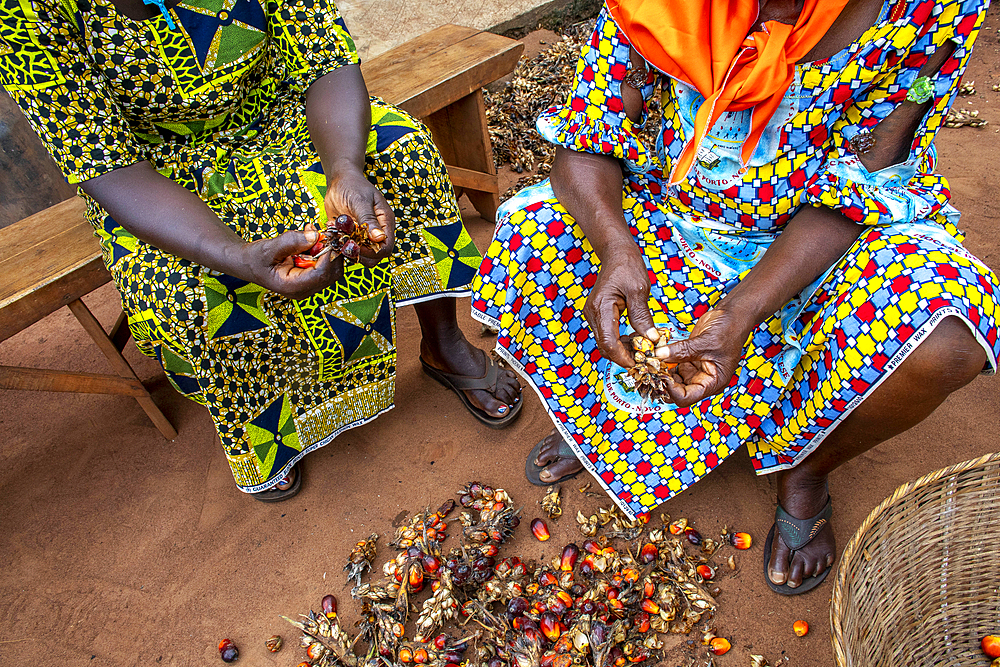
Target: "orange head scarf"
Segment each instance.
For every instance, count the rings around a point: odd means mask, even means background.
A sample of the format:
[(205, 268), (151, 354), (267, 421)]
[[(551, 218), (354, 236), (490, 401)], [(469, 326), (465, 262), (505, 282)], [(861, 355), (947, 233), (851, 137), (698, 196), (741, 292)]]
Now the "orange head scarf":
[(613, 18), (635, 48), (649, 63), (666, 74), (697, 89), (705, 98), (695, 117), (694, 134), (685, 145), (672, 170), (669, 183), (675, 184), (687, 177), (703, 138), (724, 112), (753, 108), (750, 133), (741, 149), (741, 161), (746, 164), (794, 77), (795, 64), (817, 44), (839, 15), (848, 0), (806, 0), (794, 26), (774, 21), (765, 22), (764, 29), (750, 32), (757, 20), (758, 4), (755, 0), (607, 0), (607, 6)]

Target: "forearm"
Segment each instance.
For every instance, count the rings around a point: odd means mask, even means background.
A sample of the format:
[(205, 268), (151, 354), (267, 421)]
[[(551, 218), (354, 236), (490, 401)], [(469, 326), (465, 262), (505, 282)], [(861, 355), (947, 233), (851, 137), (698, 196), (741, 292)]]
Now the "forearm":
[(724, 298), (719, 307), (738, 315), (745, 324), (747, 333), (776, 312), (794, 296), (826, 271), (843, 256), (864, 230), (863, 226), (854, 223), (834, 210), (809, 206), (802, 209), (793, 217), (748, 275)]
[(246, 242), (223, 222), (198, 196), (155, 171), (149, 162), (145, 161), (119, 169), (82, 183), (82, 189), (97, 201), (118, 224), (141, 240), (167, 252), (215, 270), (249, 281), (252, 276), (245, 266), (241, 254)]
[(368, 136), (371, 129), (371, 107), (367, 89), (359, 65), (349, 65), (341, 67), (317, 80), (309, 87), (306, 97), (306, 116), (309, 133), (321, 161), (328, 180), (345, 169), (352, 169), (362, 173), (364, 169)]
[(588, 154), (557, 147), (551, 175), (551, 183), (557, 199), (574, 219), (603, 263), (607, 262), (616, 252), (638, 250), (625, 219), (622, 207), (622, 190), (623, 176), (619, 162), (612, 157)]

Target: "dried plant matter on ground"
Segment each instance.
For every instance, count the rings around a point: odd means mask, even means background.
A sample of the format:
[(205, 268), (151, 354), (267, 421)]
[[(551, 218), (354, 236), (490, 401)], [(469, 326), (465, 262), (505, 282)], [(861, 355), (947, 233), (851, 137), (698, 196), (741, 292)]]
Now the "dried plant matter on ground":
[[(554, 154), (554, 147), (543, 139), (535, 129), (535, 120), (542, 111), (566, 100), (570, 92), (581, 49), (593, 32), (595, 20), (591, 19), (571, 26), (564, 30), (562, 38), (537, 56), (520, 61), (510, 80), (500, 91), (486, 94), (487, 116), (494, 153), (494, 159), (498, 167), (505, 165), (518, 173), (529, 172), (503, 195), (504, 200), (524, 187), (537, 183), (548, 177)], [(657, 118), (658, 103), (654, 94), (654, 101), (650, 105), (650, 117)], [(654, 145), (653, 137), (647, 136), (643, 139), (649, 149)], [(658, 122), (647, 123), (647, 128), (658, 128)]]
[[(351, 593), (361, 604), (362, 617), (355, 637), (340, 626), (335, 606), (324, 613), (310, 612), (299, 620), (286, 619), (302, 631), (301, 644), (312, 667), (391, 667), (410, 664), (438, 667), (617, 667), (658, 661), (681, 642), (670, 636), (697, 634), (684, 644), (692, 665), (706, 665), (728, 640), (715, 637), (714, 616), (718, 608), (715, 559), (728, 542), (704, 538), (684, 521), (683, 532), (664, 515), (659, 523), (625, 517), (617, 508), (599, 508), (592, 518), (578, 513), (577, 524), (585, 541), (556, 548), (547, 562), (537, 563), (500, 553), (521, 523), (520, 511), (505, 490), (474, 482), (459, 491), (459, 501), (448, 500), (435, 512), (419, 512), (398, 530), (390, 546), (396, 551), (382, 567), (384, 579), (359, 583)], [(461, 525), (461, 544), (445, 554), (442, 549), (449, 523)], [(417, 600), (428, 582), (430, 593)], [(459, 516), (449, 517), (460, 506)]]

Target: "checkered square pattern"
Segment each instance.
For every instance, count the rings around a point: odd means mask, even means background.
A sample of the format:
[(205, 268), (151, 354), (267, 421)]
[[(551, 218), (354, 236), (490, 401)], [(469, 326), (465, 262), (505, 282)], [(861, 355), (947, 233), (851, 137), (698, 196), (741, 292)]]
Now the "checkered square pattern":
[[(694, 169), (686, 182), (670, 190), (663, 176), (682, 147), (690, 109), (678, 103), (683, 84), (662, 78), (661, 139), (657, 166), (625, 117), (620, 92), (629, 57), (628, 41), (605, 12), (599, 18), (592, 40), (582, 51), (575, 84), (566, 103), (542, 114), (537, 127), (550, 141), (578, 151), (610, 155), (627, 162), (622, 212), (644, 256), (651, 283), (650, 307), (657, 322), (687, 330), (733, 288), (756, 255), (726, 257), (726, 248), (766, 247), (802, 205), (827, 206), (869, 226), (845, 256), (795, 303), (759, 325), (749, 340), (740, 366), (726, 390), (689, 408), (635, 413), (616, 407), (604, 394), (601, 354), (581, 312), (601, 266), (588, 241), (545, 182), (523, 191), (506, 203), (493, 240), (474, 283), (473, 316), (499, 326), (498, 351), (533, 384), (556, 425), (620, 507), (632, 514), (647, 512), (707, 474), (744, 444), (759, 474), (792, 467), (810, 453), (946, 316), (961, 318), (985, 348), (993, 371), (1000, 348), (997, 339), (998, 277), (964, 249), (944, 177), (934, 173), (933, 137), (951, 102), (986, 9), (981, 1), (915, 1), (900, 16), (885, 16), (861, 38), (831, 59), (800, 66), (787, 117), (772, 121), (766, 155), (756, 153), (730, 186), (709, 188)], [(847, 149), (847, 140), (885, 118), (905, 97), (906, 90), (935, 46), (950, 38), (959, 46), (936, 78), (934, 104), (916, 133), (908, 162), (871, 175)], [(685, 243), (683, 231), (703, 229), (709, 224), (723, 244)], [(732, 118), (727, 131), (738, 131), (739, 123)], [(649, 100), (653, 84), (642, 91)]]

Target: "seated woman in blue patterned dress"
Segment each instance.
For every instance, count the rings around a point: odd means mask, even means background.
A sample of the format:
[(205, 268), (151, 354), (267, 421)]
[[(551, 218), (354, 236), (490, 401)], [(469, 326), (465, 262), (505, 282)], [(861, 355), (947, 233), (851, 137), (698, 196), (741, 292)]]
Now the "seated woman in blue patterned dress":
[[(935, 173), (934, 137), (951, 105), (988, 5), (984, 0), (644, 0), (608, 0), (591, 40), (583, 49), (569, 99), (539, 116), (538, 131), (558, 147), (550, 181), (524, 191), (506, 203), (474, 287), (473, 315), (499, 328), (498, 351), (531, 382), (557, 427), (528, 457), (528, 477), (546, 485), (586, 468), (629, 515), (648, 512), (705, 475), (742, 445), (748, 448), (757, 473), (778, 472), (778, 510), (765, 550), (767, 582), (785, 595), (813, 588), (826, 576), (835, 556), (827, 475), (841, 463), (921, 422), (951, 393), (997, 364), (997, 275), (963, 248), (945, 178)], [(657, 339), (656, 326), (678, 341), (658, 350), (659, 362), (679, 364), (664, 376), (665, 400), (649, 403), (636, 395), (625, 370), (636, 363), (619, 336), (635, 331)], [(643, 122), (659, 124), (655, 154), (636, 137)], [(660, 87), (662, 115), (651, 118), (647, 104)]]
[[(396, 356), (395, 309), (413, 303), (422, 329), (421, 359), (428, 373), (457, 391), (476, 418), (494, 428), (508, 425), (520, 411), (518, 380), (465, 340), (457, 324), (454, 298), (464, 296), (481, 258), (462, 223), (451, 183), (426, 127), (404, 113), (368, 95), (353, 42), (332, 0), (174, 0), (157, 9), (138, 0), (0, 0), (0, 81), (17, 102), (70, 182), (79, 185), (140, 350), (160, 360), (174, 388), (208, 408), (239, 488), (266, 502), (287, 499), (301, 487), (296, 462), (349, 428), (368, 422), (393, 406)], [(348, 214), (365, 227), (375, 249), (365, 249), (355, 265), (336, 253), (325, 254), (314, 267), (296, 267), (292, 256), (310, 249), (328, 218)]]

